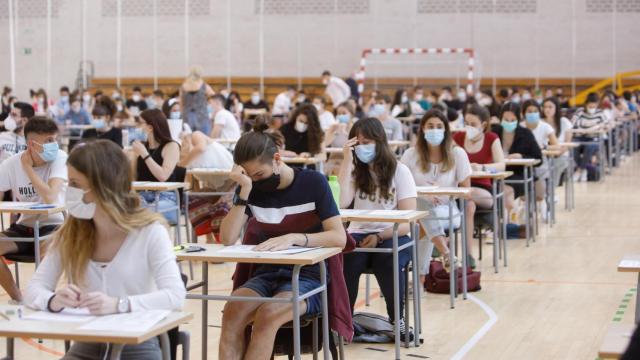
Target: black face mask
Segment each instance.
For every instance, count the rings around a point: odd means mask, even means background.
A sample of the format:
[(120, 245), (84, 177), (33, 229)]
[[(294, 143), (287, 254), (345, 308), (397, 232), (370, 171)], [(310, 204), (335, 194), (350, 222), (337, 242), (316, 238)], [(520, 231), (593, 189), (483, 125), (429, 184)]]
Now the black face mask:
[(252, 182), (252, 189), (255, 189), (261, 192), (272, 192), (276, 190), (280, 184), (280, 175), (275, 173), (267, 178)]

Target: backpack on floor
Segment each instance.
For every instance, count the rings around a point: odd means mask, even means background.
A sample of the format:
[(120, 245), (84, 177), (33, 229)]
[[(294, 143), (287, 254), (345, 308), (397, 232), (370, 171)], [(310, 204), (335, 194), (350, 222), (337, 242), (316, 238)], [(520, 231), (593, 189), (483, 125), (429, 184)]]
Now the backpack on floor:
[(394, 329), (393, 325), (388, 318), (381, 315), (369, 313), (360, 312), (354, 314), (353, 317), (354, 333), (353, 342), (372, 343), (390, 343), (394, 342)]
[(591, 164), (587, 164), (586, 166), (587, 174), (587, 181), (592, 182), (590, 181), (596, 182), (600, 180), (600, 171), (599, 166)]
[[(429, 271), (425, 278), (424, 286), (427, 292), (435, 293), (448, 294), (450, 291), (450, 274), (444, 269), (443, 265), (440, 261), (432, 260), (430, 264)], [(481, 273), (477, 271), (473, 271), (470, 267), (467, 267), (467, 288), (468, 292), (472, 292), (481, 290), (480, 281)], [(462, 293), (462, 268), (460, 267), (456, 270), (457, 280), (457, 292)]]

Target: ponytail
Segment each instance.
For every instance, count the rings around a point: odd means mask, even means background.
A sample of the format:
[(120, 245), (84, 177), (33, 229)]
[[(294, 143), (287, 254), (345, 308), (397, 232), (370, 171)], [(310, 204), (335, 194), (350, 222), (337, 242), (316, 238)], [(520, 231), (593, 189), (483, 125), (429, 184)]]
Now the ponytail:
[(237, 142), (234, 151), (234, 162), (239, 165), (249, 161), (258, 160), (264, 163), (270, 162), (273, 158), (274, 154), (278, 152), (279, 143), (281, 143), (276, 135), (272, 131), (268, 130), (268, 125), (264, 122), (258, 122), (253, 126), (253, 131), (245, 133)]

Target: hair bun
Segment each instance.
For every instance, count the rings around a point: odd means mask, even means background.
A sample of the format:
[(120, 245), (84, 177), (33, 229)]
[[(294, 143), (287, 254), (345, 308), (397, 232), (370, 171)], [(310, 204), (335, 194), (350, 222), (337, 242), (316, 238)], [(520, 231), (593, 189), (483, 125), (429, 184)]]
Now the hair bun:
[(265, 122), (256, 122), (253, 127), (252, 130), (255, 132), (259, 133), (263, 133), (270, 128), (269, 127)]

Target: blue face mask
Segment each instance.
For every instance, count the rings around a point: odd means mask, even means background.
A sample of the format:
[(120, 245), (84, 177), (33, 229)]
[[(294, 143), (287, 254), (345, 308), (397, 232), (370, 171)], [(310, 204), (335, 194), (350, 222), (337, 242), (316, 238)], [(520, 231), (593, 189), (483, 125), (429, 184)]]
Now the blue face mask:
[(170, 119), (175, 119), (173, 120), (181, 119), (181, 112), (179, 111), (172, 111), (170, 114)]
[(355, 146), (355, 153), (358, 159), (362, 162), (366, 164), (370, 163), (375, 157), (376, 153), (376, 144), (374, 143), (372, 144), (364, 144)]
[(509, 133), (514, 132), (518, 125), (518, 122), (516, 121), (510, 121), (502, 120), (501, 123), (502, 128)]
[(47, 162), (51, 162), (55, 160), (57, 156), (59, 150), (59, 146), (57, 142), (51, 142), (53, 143), (48, 143), (42, 144), (43, 151), (42, 152), (38, 154), (43, 161)]
[(339, 114), (341, 115), (337, 115), (336, 118), (339, 122), (344, 124), (348, 123), (350, 119), (350, 115), (346, 114)]
[(213, 112), (214, 111), (212, 106), (210, 105), (207, 106), (207, 111), (210, 116)]
[(445, 130), (443, 129), (439, 129), (435, 128), (437, 129), (429, 129), (425, 131), (424, 136), (424, 137), (428, 144), (432, 145), (433, 146), (438, 146), (443, 142), (445, 134)]
[(379, 116), (384, 114), (386, 110), (385, 105), (383, 104), (375, 104), (372, 109), (372, 114), (375, 116)]
[(129, 129), (129, 141), (132, 142), (137, 140), (142, 142), (146, 142), (147, 140), (147, 135), (139, 128), (131, 128), (133, 129)]
[(539, 112), (536, 112), (532, 113), (526, 113), (525, 116), (527, 122), (531, 124), (535, 124), (539, 122), (540, 120), (540, 116)]
[(101, 119), (95, 119), (92, 121), (92, 125), (97, 129), (101, 129), (105, 127), (106, 125), (105, 120)]

